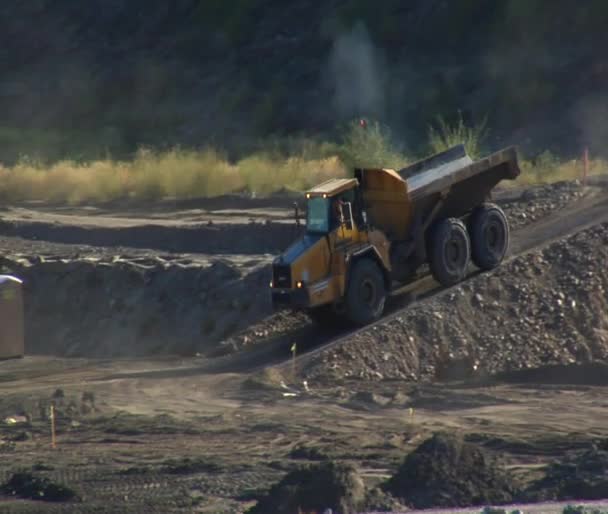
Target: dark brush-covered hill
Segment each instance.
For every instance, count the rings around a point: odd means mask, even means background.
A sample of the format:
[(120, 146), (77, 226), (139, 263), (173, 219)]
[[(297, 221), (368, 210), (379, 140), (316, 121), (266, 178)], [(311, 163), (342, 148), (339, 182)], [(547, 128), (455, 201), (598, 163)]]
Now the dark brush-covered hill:
[(10, 162), (23, 153), (53, 159), (66, 156), (126, 155), (140, 145), (220, 146), (234, 153), (247, 152), (259, 139), (300, 135), (332, 139), (340, 123), (362, 116), (379, 119), (391, 127), (399, 143), (417, 153), (426, 139), (428, 126), (439, 114), (450, 120), (460, 111), (470, 124), (487, 118), (490, 131), (488, 147), (514, 142), (531, 152), (549, 149), (564, 154), (578, 153), (584, 144), (605, 155), (608, 135), (608, 2), (602, 0), (408, 0), (328, 0), (320, 3), (308, 0), (106, 0), (4, 0), (0, 5), (0, 162)]

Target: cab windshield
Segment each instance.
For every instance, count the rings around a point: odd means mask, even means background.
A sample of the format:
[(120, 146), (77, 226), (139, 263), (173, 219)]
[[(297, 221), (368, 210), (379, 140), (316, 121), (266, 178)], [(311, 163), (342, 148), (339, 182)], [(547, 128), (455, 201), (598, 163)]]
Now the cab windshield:
[(326, 233), (329, 229), (329, 198), (313, 197), (308, 200), (307, 209), (307, 232), (321, 232)]

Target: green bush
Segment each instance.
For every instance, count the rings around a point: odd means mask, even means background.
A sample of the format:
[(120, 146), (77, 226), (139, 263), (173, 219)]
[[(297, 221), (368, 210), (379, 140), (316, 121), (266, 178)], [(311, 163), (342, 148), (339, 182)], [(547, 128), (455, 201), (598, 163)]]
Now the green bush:
[(378, 167), (401, 168), (409, 162), (405, 155), (399, 152), (392, 142), (390, 129), (377, 122), (368, 123), (367, 126), (361, 126), (359, 121), (352, 121), (347, 127), (343, 134), (343, 139), (340, 152), (340, 156), (347, 168), (364, 167)]
[(459, 144), (464, 144), (467, 152), (472, 158), (477, 158), (481, 155), (483, 141), (487, 135), (486, 124), (486, 119), (474, 127), (470, 127), (465, 124), (460, 111), (457, 120), (455, 124), (450, 124), (441, 116), (437, 117), (437, 127), (429, 126), (429, 144), (433, 153), (441, 152)]

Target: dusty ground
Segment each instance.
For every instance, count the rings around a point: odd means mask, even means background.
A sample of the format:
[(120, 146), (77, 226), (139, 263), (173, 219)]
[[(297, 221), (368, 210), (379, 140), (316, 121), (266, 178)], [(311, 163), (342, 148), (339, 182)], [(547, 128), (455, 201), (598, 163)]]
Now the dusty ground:
[[(73, 487), (82, 501), (44, 505), (44, 512), (244, 512), (270, 486), (304, 463), (328, 459), (354, 463), (369, 488), (391, 477), (407, 453), (440, 429), (460, 434), (493, 456), (498, 456), (522, 485), (544, 477), (544, 465), (608, 439), (608, 372), (602, 364), (608, 352), (607, 288), (608, 208), (605, 189), (565, 184), (526, 192), (506, 192), (499, 198), (513, 220), (514, 237), (510, 260), (493, 273), (479, 275), (449, 291), (438, 291), (428, 280), (409, 295), (393, 299), (388, 318), (374, 326), (346, 335), (321, 333), (302, 317), (271, 313), (263, 300), (272, 250), (258, 235), (288, 223), (289, 204), (256, 206), (258, 224), (224, 221), (216, 206), (164, 206), (149, 214), (117, 205), (91, 215), (48, 207), (22, 206), (5, 211), (0, 228), (4, 267), (26, 278), (28, 356), (21, 360), (0, 362), (0, 419), (25, 414), (26, 423), (0, 424), (0, 485), (21, 468)], [(203, 214), (225, 233), (226, 253), (210, 251), (215, 243), (197, 243), (195, 233), (208, 240), (208, 225), (187, 225)], [(4, 498), (0, 512), (41, 512), (40, 502)], [(48, 410), (52, 401), (58, 408), (58, 447), (52, 450)], [(182, 250), (166, 239), (162, 224), (188, 232)], [(255, 244), (233, 237), (228, 224), (255, 232)], [(131, 248), (143, 222), (150, 242)], [(305, 354), (284, 363), (294, 340)], [(259, 300), (244, 310), (239, 303), (259, 289)], [(200, 295), (217, 287), (217, 296), (208, 304)], [(221, 329), (206, 330), (201, 325), (212, 318)], [(206, 244), (206, 253), (199, 253), (195, 244)], [(182, 214), (203, 207), (206, 213)], [(272, 210), (277, 220), (266, 226)]]

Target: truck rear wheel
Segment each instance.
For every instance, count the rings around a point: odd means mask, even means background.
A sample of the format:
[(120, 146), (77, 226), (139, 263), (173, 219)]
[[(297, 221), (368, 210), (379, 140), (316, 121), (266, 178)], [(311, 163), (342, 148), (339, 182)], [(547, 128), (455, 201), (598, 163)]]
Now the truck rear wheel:
[(471, 245), (465, 225), (459, 220), (455, 218), (448, 218), (438, 222), (431, 233), (429, 261), (431, 271), (435, 279), (444, 286), (450, 286), (462, 280), (466, 275), (470, 259)]
[(383, 275), (377, 264), (372, 259), (362, 259), (355, 262), (351, 271), (345, 299), (347, 317), (354, 323), (361, 326), (372, 322), (380, 318), (383, 314), (386, 298), (386, 289)]
[(509, 244), (510, 234), (508, 222), (506, 216), (500, 207), (494, 204), (483, 204), (474, 211), (470, 221), (470, 228), (472, 248), (472, 259), (476, 266), (483, 270), (489, 270), (498, 266), (503, 259), (506, 253)]

